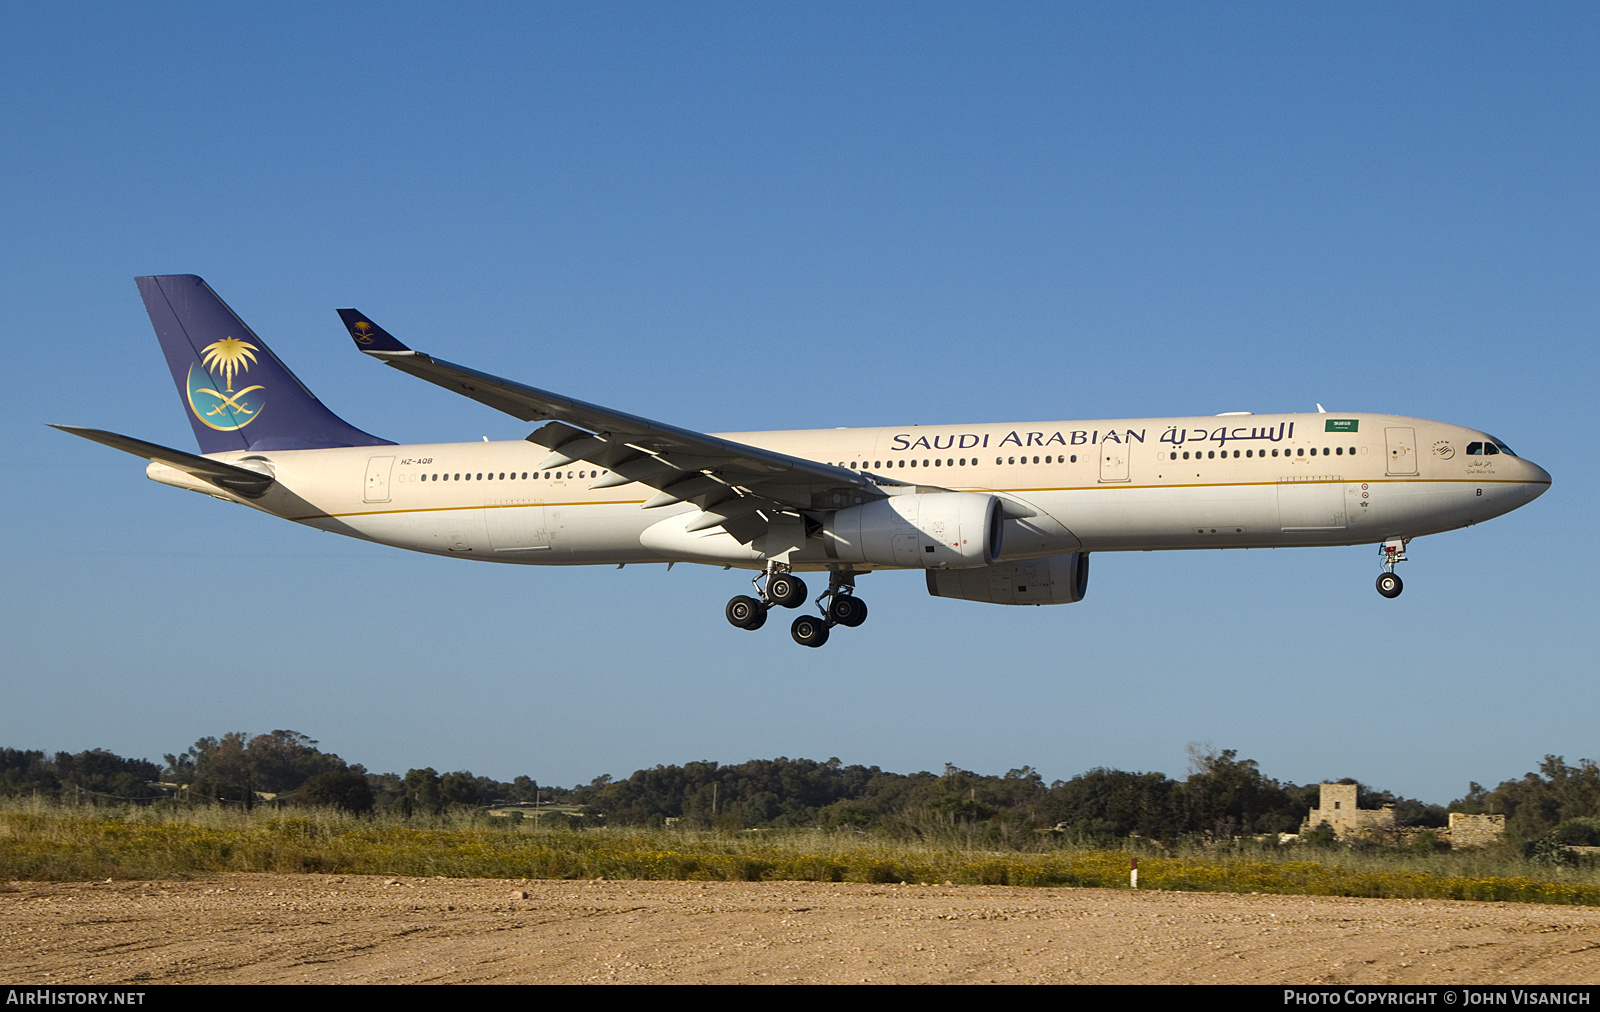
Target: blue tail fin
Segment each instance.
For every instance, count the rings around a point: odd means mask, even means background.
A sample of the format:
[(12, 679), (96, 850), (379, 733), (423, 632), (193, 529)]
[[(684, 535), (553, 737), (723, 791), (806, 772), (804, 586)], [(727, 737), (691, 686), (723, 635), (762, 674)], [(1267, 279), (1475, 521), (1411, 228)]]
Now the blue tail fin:
[(279, 450), (392, 444), (349, 425), (326, 408), (288, 369), (200, 277), (189, 275), (138, 277), (136, 281), (203, 454), (239, 450)]

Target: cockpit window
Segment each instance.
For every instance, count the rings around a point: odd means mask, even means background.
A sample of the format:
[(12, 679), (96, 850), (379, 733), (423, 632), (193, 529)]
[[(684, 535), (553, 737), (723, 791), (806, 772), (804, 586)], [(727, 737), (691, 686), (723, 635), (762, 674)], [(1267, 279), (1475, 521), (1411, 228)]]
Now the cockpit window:
[(1513, 456), (1517, 456), (1507, 445), (1491, 436), (1484, 442), (1470, 442), (1466, 449), (1466, 455), (1496, 455), (1502, 453)]

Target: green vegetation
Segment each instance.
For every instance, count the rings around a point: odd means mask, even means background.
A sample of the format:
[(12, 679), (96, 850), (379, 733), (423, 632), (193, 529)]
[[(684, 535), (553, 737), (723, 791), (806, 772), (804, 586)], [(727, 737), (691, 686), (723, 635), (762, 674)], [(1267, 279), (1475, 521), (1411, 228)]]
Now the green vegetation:
[(463, 771), (370, 774), (296, 731), (202, 739), (160, 765), (96, 750), (73, 755), (0, 749), (0, 820), (0, 879), (75, 879), (170, 877), (233, 871), (285, 871), (538, 878), (686, 878), (1125, 886), (1129, 856), (1141, 856), (1141, 885), (1152, 888), (1600, 903), (1600, 859), (1575, 848), (1600, 846), (1600, 767), (1549, 755), (1537, 771), (1488, 791), (1475, 783), (1451, 810), (1507, 815), (1507, 837), (1497, 846), (1453, 853), (1432, 830), (1445, 824), (1446, 809), (1357, 785), (1361, 808), (1393, 805), (1404, 846), (1336, 840), (1326, 827), (1312, 827), (1294, 846), (1278, 846), (1278, 834), (1298, 830), (1317, 798), (1318, 786), (1279, 783), (1232, 750), (1196, 750), (1187, 777), (1098, 769), (1048, 784), (1030, 767), (988, 777), (947, 765), (941, 773), (895, 774), (871, 767), (789, 758), (661, 766), (572, 788), (541, 787), (526, 775), (504, 783)]
[[(1594, 871), (1544, 865), (1507, 854), (1324, 851), (1313, 862), (1285, 848), (1248, 844), (1164, 849), (1146, 841), (1115, 850), (1056, 845), (1049, 836), (1037, 837), (1030, 849), (989, 850), (868, 838), (852, 832), (801, 830), (731, 834), (682, 830), (550, 830), (469, 811), (444, 816), (357, 816), (331, 808), (289, 813), (260, 808), (192, 807), (167, 803), (122, 809), (12, 800), (0, 807), (0, 879), (93, 880), (112, 878), (169, 878), (241, 871), (463, 877), (583, 879), (773, 880), (1127, 888), (1130, 856), (1139, 856), (1142, 888), (1408, 898), (1442, 898), (1600, 905), (1600, 875)], [(929, 823), (923, 834), (938, 837), (946, 824)]]

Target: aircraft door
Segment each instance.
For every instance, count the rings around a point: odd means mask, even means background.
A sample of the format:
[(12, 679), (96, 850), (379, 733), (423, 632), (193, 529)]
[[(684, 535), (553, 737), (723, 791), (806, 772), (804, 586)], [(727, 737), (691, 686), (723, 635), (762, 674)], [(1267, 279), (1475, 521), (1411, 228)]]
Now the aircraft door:
[(1124, 445), (1117, 443), (1100, 443), (1099, 448), (1100, 469), (1099, 482), (1124, 482), (1129, 480), (1129, 456)]
[(1281, 530), (1287, 532), (1310, 532), (1343, 529), (1346, 525), (1345, 483), (1336, 479), (1279, 482), (1277, 486)]
[(513, 500), (490, 500), (485, 510), (486, 527), (492, 549), (497, 552), (537, 551), (550, 548), (550, 541), (546, 521), (546, 510), (544, 506), (517, 502)]
[(390, 494), (389, 487), (395, 456), (376, 456), (369, 459), (366, 470), (364, 490), (364, 501), (369, 503), (390, 502)]
[(1415, 430), (1411, 427), (1387, 427), (1385, 431), (1387, 448), (1387, 475), (1414, 475), (1418, 473), (1417, 458), (1415, 451)]

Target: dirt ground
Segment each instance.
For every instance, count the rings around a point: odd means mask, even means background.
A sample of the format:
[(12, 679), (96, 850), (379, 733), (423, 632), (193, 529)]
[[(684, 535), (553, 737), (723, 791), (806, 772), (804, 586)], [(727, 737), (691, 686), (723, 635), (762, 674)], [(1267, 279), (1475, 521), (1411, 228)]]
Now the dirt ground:
[(10, 883), (0, 885), (0, 980), (16, 984), (207, 983), (1339, 983), (1594, 983), (1600, 980), (1600, 909), (1536, 905), (1114, 890), (788, 883), (568, 882), (245, 874), (182, 882)]

